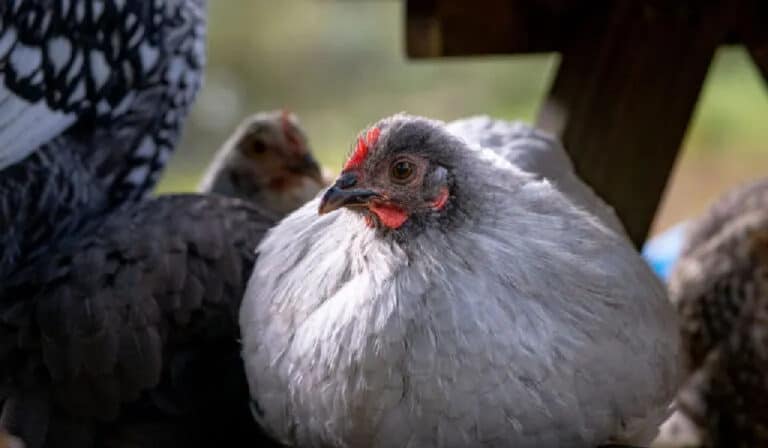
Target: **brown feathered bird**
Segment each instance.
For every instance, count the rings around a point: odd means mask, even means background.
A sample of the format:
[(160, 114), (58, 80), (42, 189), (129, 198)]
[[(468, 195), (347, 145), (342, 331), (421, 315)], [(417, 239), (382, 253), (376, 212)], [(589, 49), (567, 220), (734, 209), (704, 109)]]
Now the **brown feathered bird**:
[(694, 226), (689, 235), (681, 257), (671, 277), (670, 286), (671, 297), (678, 307), (682, 320), (682, 333), (688, 357), (689, 379), (679, 394), (678, 402), (682, 412), (696, 425), (701, 445), (708, 447), (745, 447), (768, 446), (768, 178), (735, 190), (718, 201)]
[(320, 167), (313, 156), (308, 138), (295, 115), (283, 110), (256, 113), (244, 119), (218, 151), (203, 177), (198, 190), (205, 193), (216, 193), (254, 201), (264, 208), (278, 215), (283, 215), (297, 208), (314, 197), (328, 183), (324, 180)]

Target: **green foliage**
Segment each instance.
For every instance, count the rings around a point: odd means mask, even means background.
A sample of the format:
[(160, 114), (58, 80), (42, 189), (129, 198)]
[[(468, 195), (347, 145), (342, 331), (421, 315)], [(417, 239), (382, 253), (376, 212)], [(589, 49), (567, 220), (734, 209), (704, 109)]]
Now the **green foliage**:
[(768, 98), (767, 91), (758, 71), (744, 49), (739, 47), (720, 49), (710, 71), (690, 133), (689, 145), (692, 149), (715, 151), (768, 152)]

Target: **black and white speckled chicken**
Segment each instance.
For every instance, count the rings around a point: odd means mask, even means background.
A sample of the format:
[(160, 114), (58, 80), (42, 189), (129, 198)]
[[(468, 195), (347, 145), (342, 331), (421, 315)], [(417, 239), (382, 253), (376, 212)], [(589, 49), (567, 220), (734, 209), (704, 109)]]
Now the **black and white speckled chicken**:
[(142, 198), (153, 187), (177, 140), (184, 117), (201, 84), (204, 61), (205, 17), (204, 0), (162, 0), (142, 1), (108, 0), (8, 0), (0, 2), (0, 236), (0, 279), (16, 268), (22, 259), (36, 257), (61, 236), (79, 229), (87, 218), (131, 200)]
[(687, 349), (690, 377), (678, 396), (679, 407), (698, 429), (697, 437), (703, 447), (751, 447), (768, 446), (768, 178), (735, 190), (716, 203), (695, 225), (688, 237), (682, 256), (673, 273), (670, 284), (671, 297), (678, 307), (682, 318), (683, 338)]
[(176, 195), (144, 200), (175, 144), (187, 109), (199, 87), (203, 60), (205, 20), (202, 0), (156, 0), (147, 2), (112, 0), (9, 1), (0, 3), (0, 248), (0, 401), (3, 405), (0, 427), (22, 439), (28, 448), (53, 447), (206, 446), (214, 442), (228, 447), (256, 433), (247, 408), (247, 388), (238, 353), (236, 314), (255, 255), (252, 250), (275, 218), (257, 206), (237, 199), (199, 195)]

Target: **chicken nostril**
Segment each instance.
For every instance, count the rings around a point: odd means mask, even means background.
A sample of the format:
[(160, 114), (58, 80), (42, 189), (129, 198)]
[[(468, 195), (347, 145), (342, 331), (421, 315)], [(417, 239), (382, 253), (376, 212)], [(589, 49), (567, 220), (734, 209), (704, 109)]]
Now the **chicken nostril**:
[(337, 181), (336, 184), (337, 187), (343, 189), (349, 188), (355, 186), (357, 182), (357, 174), (349, 172), (351, 173), (345, 173), (340, 176)]

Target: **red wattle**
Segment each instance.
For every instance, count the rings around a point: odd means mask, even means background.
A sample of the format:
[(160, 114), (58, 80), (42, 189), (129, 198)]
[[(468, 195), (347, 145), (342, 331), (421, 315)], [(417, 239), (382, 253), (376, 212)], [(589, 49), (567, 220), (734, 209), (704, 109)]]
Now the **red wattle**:
[(374, 203), (369, 206), (370, 211), (376, 214), (383, 225), (391, 229), (396, 229), (402, 226), (408, 218), (408, 215), (400, 208), (396, 206), (388, 204), (378, 204)]

